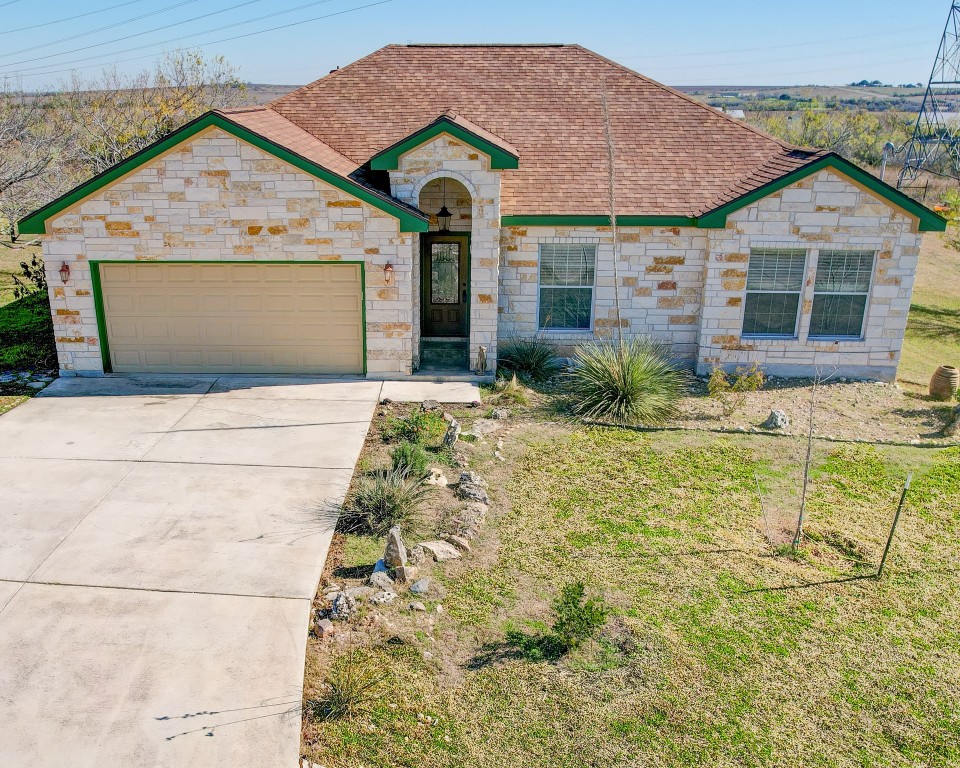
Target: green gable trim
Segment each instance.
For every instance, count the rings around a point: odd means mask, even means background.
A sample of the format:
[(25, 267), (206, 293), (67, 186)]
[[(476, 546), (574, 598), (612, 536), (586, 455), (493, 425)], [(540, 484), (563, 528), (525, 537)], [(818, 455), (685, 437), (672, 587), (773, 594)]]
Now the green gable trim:
[(46, 221), (204, 130), (210, 127), (216, 127), (313, 176), (398, 219), (401, 232), (424, 232), (429, 227), (427, 218), (389, 200), (352, 181), (337, 175), (317, 164), (233, 122), (221, 115), (211, 112), (203, 115), (109, 169), (94, 177), (19, 221), (18, 226), (21, 234), (44, 234)]
[(945, 232), (947, 221), (932, 211), (903, 193), (834, 153), (831, 153), (705, 214), (698, 219), (698, 226), (702, 228), (725, 228), (728, 215), (822, 170), (833, 169), (848, 177), (890, 203), (918, 219), (918, 230), (922, 232), (929, 231)]
[[(501, 217), (501, 226), (610, 226), (610, 217), (606, 215), (506, 215)], [(675, 216), (634, 215), (617, 216), (617, 226), (660, 227), (697, 227), (697, 220), (691, 217)]]
[(447, 118), (443, 117), (392, 146), (380, 152), (371, 159), (370, 163), (372, 170), (398, 170), (401, 156), (440, 135), (445, 133), (489, 156), (492, 170), (518, 169), (518, 156), (463, 128)]

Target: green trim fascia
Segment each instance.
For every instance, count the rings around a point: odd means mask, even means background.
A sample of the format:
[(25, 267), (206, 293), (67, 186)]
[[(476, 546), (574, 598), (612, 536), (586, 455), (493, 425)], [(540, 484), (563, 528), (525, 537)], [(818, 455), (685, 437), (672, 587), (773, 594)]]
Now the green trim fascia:
[(100, 264), (275, 264), (290, 264), (314, 266), (346, 264), (359, 266), (361, 280), (362, 372), (365, 377), (368, 371), (367, 350), (366, 287), (365, 262), (361, 260), (306, 261), (300, 260), (188, 260), (182, 259), (160, 260), (126, 260), (103, 259), (90, 261), (91, 280), (103, 367), (105, 373), (111, 372), (110, 354), (102, 298), (102, 292), (99, 268)]
[(99, 340), (103, 369), (106, 374), (112, 371), (104, 311), (103, 306), (99, 267), (99, 261), (92, 261), (88, 263), (91, 271), (91, 281)]
[(489, 156), (492, 170), (517, 169), (520, 162), (518, 156), (501, 148), (451, 121), (447, 118), (440, 119), (375, 155), (370, 161), (370, 165), (373, 170), (397, 170), (402, 155), (440, 135), (446, 133)]
[(831, 153), (705, 214), (698, 219), (698, 226), (702, 228), (725, 228), (728, 215), (800, 180), (824, 169), (834, 169), (865, 187), (883, 199), (918, 219), (918, 230), (922, 232), (929, 231), (946, 231), (947, 221), (932, 211), (903, 193), (834, 153)]
[[(606, 215), (506, 215), (501, 217), (501, 226), (610, 226), (610, 217)], [(696, 227), (698, 222), (695, 218), (679, 216), (633, 215), (622, 215), (617, 217), (617, 226), (686, 227)]]
[(357, 183), (338, 175), (266, 138), (239, 125), (218, 114), (210, 112), (203, 115), (109, 169), (97, 175), (43, 207), (20, 220), (18, 226), (21, 234), (45, 234), (45, 222), (54, 216), (207, 128), (216, 127), (321, 180), (399, 219), (401, 232), (420, 232), (428, 230), (427, 218), (374, 193)]

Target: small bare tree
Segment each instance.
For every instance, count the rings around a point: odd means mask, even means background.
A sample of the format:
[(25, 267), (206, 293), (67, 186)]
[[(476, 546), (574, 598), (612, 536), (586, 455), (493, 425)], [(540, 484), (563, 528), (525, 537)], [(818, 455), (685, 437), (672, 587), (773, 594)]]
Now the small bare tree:
[(836, 369), (829, 375), (824, 377), (820, 367), (816, 366), (809, 404), (808, 415), (808, 424), (805, 456), (800, 505), (795, 532), (792, 542), (792, 548), (795, 553), (799, 549), (802, 542), (812, 459), (813, 438), (816, 415), (818, 389), (835, 375)]

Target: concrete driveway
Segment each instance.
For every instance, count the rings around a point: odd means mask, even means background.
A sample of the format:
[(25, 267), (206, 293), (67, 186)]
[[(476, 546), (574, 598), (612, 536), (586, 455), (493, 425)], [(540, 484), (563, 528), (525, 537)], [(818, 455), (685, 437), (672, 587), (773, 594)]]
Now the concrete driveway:
[[(432, 395), (404, 384), (310, 379), (195, 376), (64, 379), (0, 419), (0, 765), (36, 768), (51, 766), (204, 766), (292, 768), (298, 759), (303, 666), (310, 605), (325, 560), (336, 517), (329, 511), (342, 501), (379, 397), (401, 400)], [(475, 385), (460, 385), (464, 392), (445, 399), (474, 399)]]

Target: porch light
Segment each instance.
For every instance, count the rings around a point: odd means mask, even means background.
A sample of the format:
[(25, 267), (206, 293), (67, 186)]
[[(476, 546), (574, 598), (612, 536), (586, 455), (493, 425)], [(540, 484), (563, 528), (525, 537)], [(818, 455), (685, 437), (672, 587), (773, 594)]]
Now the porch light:
[(60, 277), (63, 283), (67, 283), (69, 279), (70, 275), (70, 268), (69, 263), (63, 262), (59, 270)]
[(384, 279), (387, 284), (389, 284), (393, 281), (394, 268), (391, 262), (387, 262), (383, 267), (384, 273)]
[(441, 232), (448, 232), (450, 223), (452, 216), (451, 212), (447, 208), (445, 204), (444, 204), (437, 214), (438, 225)]

